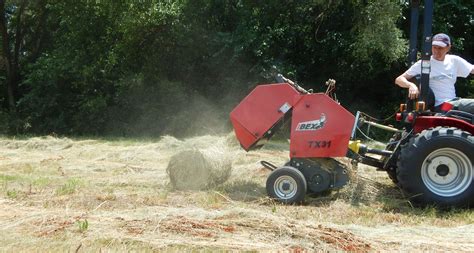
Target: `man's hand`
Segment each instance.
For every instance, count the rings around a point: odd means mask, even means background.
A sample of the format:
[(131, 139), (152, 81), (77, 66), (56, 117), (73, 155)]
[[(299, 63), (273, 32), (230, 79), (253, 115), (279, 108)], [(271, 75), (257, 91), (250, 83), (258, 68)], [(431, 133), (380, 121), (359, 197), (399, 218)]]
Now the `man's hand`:
[(413, 83), (410, 83), (409, 89), (409, 93), (408, 95), (410, 99), (414, 99), (418, 97), (419, 95), (419, 90), (417, 86)]
[(399, 86), (404, 88), (408, 88), (409, 92), (408, 91), (408, 96), (410, 99), (414, 99), (418, 97), (419, 95), (419, 90), (416, 84), (412, 82), (408, 81), (408, 80), (413, 78), (413, 77), (405, 73), (395, 79), (395, 83)]

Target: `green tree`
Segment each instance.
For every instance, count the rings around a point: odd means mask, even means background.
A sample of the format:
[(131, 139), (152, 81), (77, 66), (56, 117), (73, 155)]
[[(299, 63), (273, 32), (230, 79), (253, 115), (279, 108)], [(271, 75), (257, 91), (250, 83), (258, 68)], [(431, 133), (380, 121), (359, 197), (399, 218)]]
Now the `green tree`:
[(32, 1), (21, 0), (15, 1), (6, 1), (2, 0), (0, 3), (0, 34), (2, 42), (0, 72), (1, 70), (4, 78), (1, 80), (5, 87), (5, 92), (2, 97), (4, 107), (6, 107), (12, 112), (16, 111), (16, 103), (20, 94), (19, 87), (22, 77), (22, 72), (25, 66), (25, 63), (36, 59), (44, 44), (45, 39), (45, 21), (48, 14), (46, 10), (46, 0)]
[[(41, 0), (35, 1), (12, 0), (0, 2), (0, 34), (2, 41), (0, 65), (0, 83), (5, 89), (0, 95), (2, 123), (2, 129), (9, 127), (9, 133), (60, 134), (88, 134), (147, 135), (204, 133), (227, 119), (228, 113), (256, 84), (275, 81), (268, 74), (269, 67), (276, 64), (283, 74), (316, 91), (321, 91), (325, 80), (332, 77), (338, 81), (337, 92), (344, 106), (353, 110), (362, 110), (385, 116), (404, 98), (401, 90), (393, 84), (394, 78), (406, 69), (407, 42), (409, 9), (406, 1), (345, 0), (265, 1), (235, 0), (195, 0), (105, 1)], [(434, 31), (446, 32), (454, 37), (454, 52), (472, 61), (472, 1), (458, 1), (440, 0), (435, 3)], [(458, 83), (461, 94), (473, 94), (472, 86), (467, 81)]]

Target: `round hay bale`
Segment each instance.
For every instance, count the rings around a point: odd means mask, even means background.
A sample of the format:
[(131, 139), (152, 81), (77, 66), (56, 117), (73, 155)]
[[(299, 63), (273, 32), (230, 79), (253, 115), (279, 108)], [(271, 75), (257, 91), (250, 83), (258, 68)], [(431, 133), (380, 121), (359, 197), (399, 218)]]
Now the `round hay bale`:
[(166, 170), (173, 188), (179, 190), (201, 190), (208, 189), (225, 182), (230, 177), (232, 165), (228, 155), (222, 150), (216, 149), (208, 149), (204, 150), (192, 149), (182, 151), (172, 156)]

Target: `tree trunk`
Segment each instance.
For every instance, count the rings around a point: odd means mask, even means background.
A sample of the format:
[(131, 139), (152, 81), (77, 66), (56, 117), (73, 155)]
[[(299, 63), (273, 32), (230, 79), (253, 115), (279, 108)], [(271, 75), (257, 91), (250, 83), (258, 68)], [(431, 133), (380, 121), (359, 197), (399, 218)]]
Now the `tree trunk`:
[(36, 27), (33, 31), (34, 35), (31, 40), (32, 45), (30, 46), (31, 50), (31, 53), (27, 60), (27, 62), (34, 62), (39, 56), (42, 49), (43, 43), (43, 38), (45, 37), (46, 27), (45, 29), (46, 21), (46, 20), (48, 16), (48, 10), (46, 7), (46, 0), (39, 0), (37, 7), (38, 9), (38, 22)]
[(16, 111), (16, 93), (20, 79), (19, 76), (19, 56), (21, 49), (21, 42), (23, 38), (23, 32), (21, 19), (24, 11), (26, 7), (27, 1), (23, 0), (20, 4), (17, 14), (17, 26), (15, 30), (15, 38), (13, 52), (13, 56), (10, 43), (10, 34), (8, 34), (7, 21), (6, 22), (5, 2), (4, 0), (0, 0), (0, 33), (2, 37), (2, 50), (3, 54), (2, 57), (5, 63), (6, 73), (6, 96), (7, 98), (9, 111), (13, 112)]
[(6, 75), (6, 89), (8, 105), (9, 109), (15, 108), (15, 101), (12, 84), (12, 67), (11, 56), (9, 36), (7, 29), (5, 14), (5, 0), (0, 0), (0, 31), (2, 38), (2, 59), (5, 65)]

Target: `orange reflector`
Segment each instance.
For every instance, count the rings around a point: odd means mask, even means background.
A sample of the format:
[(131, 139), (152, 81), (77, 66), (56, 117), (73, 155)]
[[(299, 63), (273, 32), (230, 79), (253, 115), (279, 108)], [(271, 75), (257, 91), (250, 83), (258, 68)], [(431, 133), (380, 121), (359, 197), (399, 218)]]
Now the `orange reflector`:
[(402, 112), (406, 110), (406, 104), (400, 104), (400, 112)]
[(416, 104), (416, 111), (425, 111), (425, 102), (421, 101), (418, 101)]

